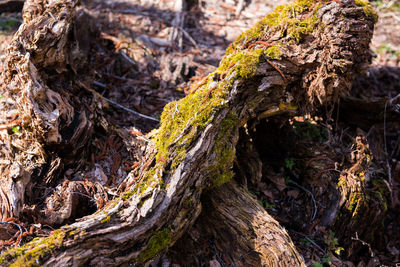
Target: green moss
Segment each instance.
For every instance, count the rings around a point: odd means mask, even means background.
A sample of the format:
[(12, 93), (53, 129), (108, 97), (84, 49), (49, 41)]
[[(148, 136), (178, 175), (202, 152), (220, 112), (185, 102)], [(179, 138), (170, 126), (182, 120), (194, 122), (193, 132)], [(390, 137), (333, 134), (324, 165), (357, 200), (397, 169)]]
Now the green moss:
[(138, 260), (140, 262), (144, 263), (156, 256), (159, 252), (166, 248), (170, 245), (172, 241), (171, 238), (170, 230), (171, 229), (167, 228), (166, 229), (159, 231), (158, 231), (151, 237), (146, 249), (139, 255)]
[(134, 192), (132, 191), (124, 193), (121, 197), (123, 201), (124, 199), (124, 201), (130, 199), (134, 194)]
[(193, 198), (191, 197), (183, 202), (184, 207), (188, 208), (192, 206), (193, 202)]
[(359, 6), (362, 6), (367, 17), (371, 17), (375, 24), (378, 20), (378, 15), (368, 0), (355, 0), (355, 4)]
[(101, 223), (109, 223), (111, 219), (111, 218), (112, 217), (108, 216), (102, 220)]
[(232, 165), (235, 155), (235, 149), (231, 142), (230, 136), (237, 126), (238, 122), (238, 118), (236, 114), (229, 112), (226, 117), (221, 123), (220, 127), (220, 131), (215, 141), (213, 148), (213, 152), (217, 158), (216, 159), (216, 163), (209, 168), (213, 181), (213, 186), (217, 187), (229, 181), (234, 175), (231, 169)]
[(281, 44), (273, 46), (267, 48), (264, 52), (264, 56), (265, 55), (272, 59), (281, 59), (282, 52), (281, 51)]
[[(40, 266), (40, 261), (46, 254), (50, 253), (61, 246), (65, 236), (66, 236), (66, 232), (62, 230), (55, 230), (49, 237), (43, 238), (35, 238), (30, 242), (21, 247), (12, 248), (4, 253), (0, 256), (0, 265), (8, 264), (13, 261), (13, 262), (10, 266), (18, 267), (35, 266)], [(14, 261), (12, 260), (17, 259)]]
[(378, 199), (383, 209), (383, 212), (386, 212), (388, 209), (388, 202), (390, 198), (390, 193), (383, 179), (372, 179), (371, 182), (372, 186), (375, 190), (372, 191)]
[(12, 19), (5, 17), (0, 17), (0, 31), (9, 31), (19, 28), (17, 27), (21, 24), (18, 20), (11, 18)]
[(358, 212), (358, 208), (360, 207), (360, 202), (362, 202), (363, 198), (361, 197), (363, 197), (362, 193), (358, 192), (354, 192), (350, 194), (349, 200), (346, 204), (346, 209), (352, 212), (354, 217)]
[[(68, 237), (72, 237), (76, 235), (82, 231), (80, 229), (76, 229), (68, 232)], [(65, 225), (66, 228), (68, 225)]]
[(245, 50), (232, 54), (228, 55), (223, 58), (217, 71), (222, 73), (227, 70), (231, 66), (230, 72), (237, 70), (237, 78), (248, 78), (252, 76), (256, 71), (259, 65), (260, 57), (263, 55), (264, 51), (263, 49), (253, 49), (251, 50)]
[[(244, 43), (249, 43), (261, 37), (266, 31), (281, 31), (282, 38), (283, 37), (287, 36), (297, 42), (300, 42), (303, 36), (313, 31), (318, 21), (318, 18), (316, 14), (318, 9), (321, 5), (317, 0), (297, 0), (288, 5), (280, 5), (271, 13), (257, 23), (254, 27), (240, 35), (235, 41), (233, 46), (236, 47)], [(299, 14), (304, 14), (308, 11), (313, 13), (305, 19), (301, 20)], [(314, 5), (312, 12), (307, 10)], [(232, 53), (230, 47), (227, 53)]]

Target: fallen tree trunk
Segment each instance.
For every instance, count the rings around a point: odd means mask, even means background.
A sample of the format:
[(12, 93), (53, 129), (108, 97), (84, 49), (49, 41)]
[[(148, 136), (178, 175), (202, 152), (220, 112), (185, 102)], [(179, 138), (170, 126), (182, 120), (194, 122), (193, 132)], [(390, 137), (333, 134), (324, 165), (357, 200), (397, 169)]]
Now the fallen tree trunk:
[[(161, 124), (153, 140), (153, 148), (148, 149), (148, 157), (136, 178), (132, 170), (126, 182), (128, 186), (123, 194), (93, 214), (82, 218), (70, 225), (61, 227), (46, 238), (36, 239), (20, 248), (12, 249), (2, 254), (0, 260), (3, 264), (15, 262), (24, 265), (42, 264), (47, 265), (120, 265), (124, 263), (144, 264), (173, 245), (194, 222), (201, 212), (201, 195), (205, 189), (222, 185), (231, 179), (239, 128), (251, 118), (263, 118), (296, 112), (301, 113), (309, 112), (321, 105), (331, 106), (340, 94), (345, 94), (354, 75), (366, 68), (370, 60), (369, 43), (373, 30), (374, 14), (369, 5), (357, 6), (351, 1), (342, 1), (342, 6), (335, 2), (326, 5), (315, 1), (295, 1), (292, 5), (280, 7), (238, 38), (228, 49), (218, 69), (192, 88), (190, 94), (183, 99), (167, 104), (161, 118)], [(0, 191), (0, 217), (4, 219), (21, 214), (25, 205), (37, 197), (30, 189), (36, 184), (57, 182), (57, 174), (65, 165), (78, 164), (73, 159), (83, 157), (85, 145), (90, 137), (94, 119), (105, 104), (101, 97), (90, 89), (91, 75), (79, 75), (87, 66), (88, 43), (86, 39), (91, 33), (90, 27), (81, 28), (85, 23), (78, 23), (85, 13), (75, 11), (77, 2), (60, 0), (50, 3), (42, 2), (38, 9), (25, 9), (23, 25), (16, 35), (8, 53), (5, 73), (2, 78), (7, 87), (8, 97), (14, 100), (5, 109), (18, 109), (20, 121), (12, 123), (6, 128), (19, 126), (22, 133), (4, 136), (2, 155), (12, 164), (2, 165)], [(256, 234), (260, 244), (267, 243), (266, 247), (255, 248), (260, 254), (260, 262), (269, 262), (269, 251), (274, 251), (279, 259), (287, 257), (288, 264), (304, 265), (284, 230), (275, 222), (259, 232), (267, 235)], [(51, 213), (55, 218), (50, 221), (56, 226), (72, 216), (71, 203), (76, 200), (70, 198), (52, 213), (48, 206), (41, 211), (44, 215)], [(270, 217), (257, 218), (265, 225), (271, 222)], [(72, 185), (69, 197), (78, 189)], [(240, 229), (240, 219), (232, 229)], [(256, 203), (243, 201), (244, 205), (252, 205)], [(272, 244), (269, 237), (280, 242)], [(56, 190), (65, 190), (66, 184)], [(89, 108), (81, 103), (90, 103)], [(245, 198), (247, 193), (238, 193)], [(35, 3), (28, 1), (27, 7)], [(93, 195), (99, 190), (93, 189)]]

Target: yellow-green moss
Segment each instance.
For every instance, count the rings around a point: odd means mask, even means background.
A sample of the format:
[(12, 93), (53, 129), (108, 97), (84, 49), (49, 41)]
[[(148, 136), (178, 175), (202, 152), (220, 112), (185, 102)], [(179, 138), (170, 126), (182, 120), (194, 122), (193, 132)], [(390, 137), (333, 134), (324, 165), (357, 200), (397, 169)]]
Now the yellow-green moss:
[(40, 266), (40, 262), (43, 257), (47, 254), (58, 248), (62, 245), (66, 232), (62, 230), (55, 230), (49, 237), (41, 238), (35, 238), (30, 242), (21, 247), (12, 248), (4, 253), (0, 256), (0, 264), (5, 266), (5, 264), (16, 267)]
[(112, 217), (108, 216), (102, 220), (101, 223), (106, 223), (110, 222), (111, 218)]
[(260, 57), (263, 55), (264, 51), (263, 49), (253, 49), (251, 50), (245, 50), (235, 53), (227, 55), (223, 58), (217, 71), (222, 73), (228, 69), (228, 67), (231, 67), (230, 72), (237, 71), (237, 78), (249, 78), (254, 74), (257, 69), (259, 65)]
[[(261, 37), (266, 31), (275, 30), (281, 30), (282, 37), (287, 36), (291, 38), (297, 42), (301, 41), (302, 37), (306, 34), (311, 33), (318, 21), (316, 13), (321, 4), (315, 0), (296, 0), (290, 4), (278, 6), (274, 11), (261, 20), (252, 28), (240, 35), (233, 44), (234, 48), (243, 43), (248, 43)], [(314, 5), (311, 15), (301, 21), (299, 15), (309, 11), (307, 10)], [(232, 49), (228, 48), (227, 53), (231, 53)]]
[(133, 196), (134, 192), (132, 191), (128, 192), (125, 192), (121, 197), (123, 201), (124, 199), (124, 201), (129, 199)]
[(232, 165), (235, 155), (235, 149), (232, 144), (230, 136), (237, 126), (238, 122), (238, 116), (230, 111), (220, 125), (220, 131), (215, 141), (213, 148), (213, 152), (216, 156), (216, 164), (212, 165), (209, 169), (211, 172), (213, 186), (219, 186), (229, 181), (234, 175), (231, 169)]
[(346, 204), (346, 208), (351, 212), (353, 212), (353, 216), (357, 214), (358, 212), (358, 208), (360, 207), (360, 203), (363, 199), (363, 194), (359, 192), (353, 192), (349, 197), (348, 201)]
[(388, 201), (390, 198), (390, 192), (389, 192), (385, 183), (383, 180), (384, 179), (372, 179), (371, 182), (373, 188), (375, 188), (375, 190), (371, 192), (374, 193), (377, 197), (383, 209), (383, 212), (386, 212), (388, 208)]
[(281, 45), (279, 44), (277, 45), (276, 45), (269, 47), (264, 51), (264, 55), (272, 59), (281, 59), (282, 52), (281, 51)]
[(355, 4), (359, 6), (362, 6), (367, 17), (371, 17), (375, 24), (378, 20), (378, 15), (377, 13), (372, 6), (368, 0), (355, 0)]
[[(80, 230), (80, 229), (76, 229), (68, 232), (68, 237), (72, 237), (76, 235), (81, 232), (85, 232), (83, 231)], [(65, 227), (68, 227), (68, 225), (65, 225)]]
[(163, 229), (165, 230), (158, 231), (151, 237), (146, 249), (139, 255), (138, 260), (140, 262), (144, 263), (156, 256), (159, 252), (168, 247), (171, 243), (172, 242), (171, 238), (170, 229), (168, 228)]
[(193, 202), (193, 198), (191, 197), (183, 202), (184, 207), (188, 208), (192, 206)]

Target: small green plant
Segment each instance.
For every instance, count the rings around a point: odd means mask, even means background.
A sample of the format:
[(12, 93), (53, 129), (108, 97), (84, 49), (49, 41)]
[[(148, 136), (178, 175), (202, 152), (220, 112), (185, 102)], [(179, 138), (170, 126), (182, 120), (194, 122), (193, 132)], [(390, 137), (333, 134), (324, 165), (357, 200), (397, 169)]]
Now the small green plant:
[(326, 255), (321, 259), (323, 264), (328, 264), (330, 267), (332, 264), (332, 263), (331, 259), (329, 255)]
[(273, 204), (272, 204), (265, 200), (266, 201), (258, 200), (258, 203), (267, 210), (273, 210), (277, 207)]
[(11, 129), (14, 134), (20, 134), (21, 132), (21, 127), (17, 125), (17, 126), (12, 127)]
[(0, 18), (0, 31), (10, 31), (18, 27), (20, 23), (20, 22), (14, 19), (10, 18)]
[(333, 231), (329, 230), (329, 235), (327, 236), (325, 236), (325, 242), (328, 247), (329, 251), (333, 251), (335, 254), (340, 255), (341, 253), (344, 249), (345, 248), (337, 246), (339, 245), (338, 240), (335, 236)]
[(388, 55), (394, 59), (400, 57), (400, 52), (396, 50), (392, 47), (390, 45), (384, 44), (382, 45), (380, 45), (376, 50), (377, 53), (380, 54), (384, 54)]
[(307, 139), (311, 141), (316, 141), (323, 142), (327, 140), (328, 136), (328, 134), (325, 128), (315, 123), (313, 123), (307, 120), (308, 121), (302, 122), (296, 122), (298, 121), (293, 122), (293, 125), (297, 134), (301, 136), (303, 139)]
[(325, 263), (326, 264), (330, 266), (332, 265), (332, 262), (330, 257), (327, 253), (321, 260), (321, 263), (317, 261), (314, 262), (313, 267), (323, 267)]
[(295, 162), (293, 158), (289, 158), (285, 160), (285, 168), (287, 168), (289, 170), (293, 170), (294, 166), (295, 166)]
[(277, 207), (275, 205), (270, 203), (266, 201), (264, 203), (264, 207), (268, 210), (273, 210)]
[(308, 239), (304, 238), (302, 238), (301, 240), (308, 248), (311, 244), (311, 243)]

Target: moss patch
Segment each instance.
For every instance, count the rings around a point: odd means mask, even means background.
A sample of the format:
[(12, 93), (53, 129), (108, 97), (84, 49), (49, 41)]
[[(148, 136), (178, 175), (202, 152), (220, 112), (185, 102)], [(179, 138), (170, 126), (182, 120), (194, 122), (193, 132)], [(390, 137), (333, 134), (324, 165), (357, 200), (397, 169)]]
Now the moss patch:
[(371, 182), (372, 186), (374, 189), (372, 192), (376, 197), (382, 207), (383, 211), (383, 212), (387, 212), (388, 208), (388, 203), (390, 200), (390, 193), (383, 179), (371, 179)]
[(121, 197), (123, 201), (130, 199), (134, 194), (134, 192), (127, 192), (125, 193), (121, 196)]
[(144, 263), (156, 256), (159, 252), (166, 248), (172, 242), (171, 238), (170, 229), (166, 228), (166, 229), (159, 231), (158, 231), (151, 237), (147, 247), (140, 255), (138, 258), (138, 261)]
[(355, 0), (355, 4), (358, 6), (362, 6), (367, 17), (371, 17), (375, 24), (378, 20), (378, 15), (368, 0)]
[(101, 223), (109, 223), (111, 219), (111, 218), (112, 217), (108, 216), (102, 220)]
[(214, 154), (217, 158), (216, 160), (216, 164), (211, 167), (210, 168), (212, 178), (213, 186), (219, 186), (227, 182), (232, 178), (234, 174), (231, 169), (235, 156), (235, 149), (230, 141), (230, 137), (232, 133), (235, 129), (238, 123), (237, 115), (231, 112), (226, 117), (222, 122), (220, 126), (220, 131), (216, 139), (213, 149)]
[(264, 51), (263, 49), (255, 49), (253, 50), (245, 50), (235, 53), (224, 56), (217, 71), (221, 73), (225, 71), (231, 72), (235, 70), (237, 71), (237, 78), (248, 78), (252, 76), (256, 71), (259, 65), (260, 57), (263, 55)]
[[(316, 14), (318, 9), (321, 5), (317, 0), (297, 0), (288, 5), (280, 5), (271, 13), (261, 20), (252, 28), (240, 35), (233, 44), (234, 47), (244, 43), (249, 43), (263, 36), (264, 33), (268, 31), (281, 31), (282, 38), (283, 37), (287, 36), (297, 42), (300, 42), (303, 36), (313, 31), (319, 19)], [(298, 15), (306, 13), (307, 11), (312, 13), (302, 17)], [(230, 53), (232, 49), (231, 49), (226, 52)], [(313, 10), (309, 10), (312, 6)]]
[(12, 248), (4, 253), (0, 256), (0, 264), (3, 265), (10, 262), (14, 259), (16, 259), (10, 266), (18, 267), (33, 266), (40, 266), (40, 261), (46, 254), (50, 253), (61, 246), (66, 235), (66, 232), (62, 230), (55, 230), (49, 237), (43, 238), (35, 238), (30, 242), (21, 247)]

